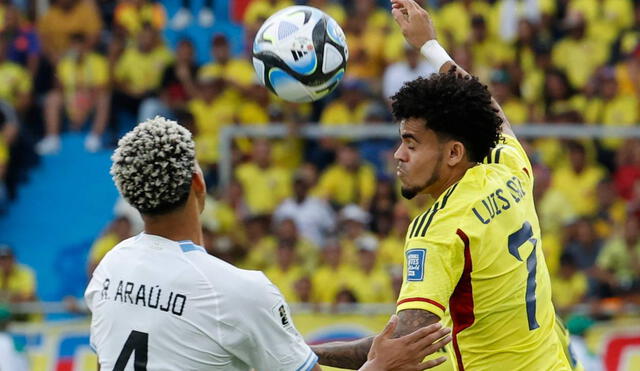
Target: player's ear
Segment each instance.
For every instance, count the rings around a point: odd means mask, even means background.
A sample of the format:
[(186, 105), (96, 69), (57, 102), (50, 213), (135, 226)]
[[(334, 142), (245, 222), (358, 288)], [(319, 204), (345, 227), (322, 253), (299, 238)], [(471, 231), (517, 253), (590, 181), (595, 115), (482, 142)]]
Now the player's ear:
[(205, 194), (206, 192), (206, 185), (202, 171), (200, 167), (196, 163), (196, 168), (192, 175), (192, 188), (196, 194), (196, 195), (201, 196)]
[(452, 167), (463, 161), (466, 155), (466, 150), (462, 142), (453, 140), (448, 143), (445, 149), (445, 160), (448, 165)]

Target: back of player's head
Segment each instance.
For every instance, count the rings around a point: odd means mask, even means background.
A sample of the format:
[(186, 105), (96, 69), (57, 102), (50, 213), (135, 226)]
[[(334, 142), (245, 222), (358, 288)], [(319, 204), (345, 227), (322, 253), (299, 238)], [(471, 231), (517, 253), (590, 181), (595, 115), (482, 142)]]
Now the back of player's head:
[(469, 160), (475, 162), (481, 162), (498, 142), (500, 136), (502, 120), (492, 105), (491, 96), (486, 85), (480, 83), (476, 77), (467, 76), (461, 77), (453, 70), (447, 73), (434, 74), (427, 78), (420, 77), (405, 84), (392, 98), (392, 110), (396, 121), (413, 118), (426, 120), (426, 127), (434, 131), (440, 140), (447, 140), (451, 139), (459, 141), (464, 145)]
[(155, 215), (164, 214), (175, 210), (185, 205), (190, 193), (193, 174), (196, 170), (195, 153), (195, 146), (190, 132), (175, 122), (158, 116), (140, 124), (120, 139), (118, 146), (112, 157), (111, 175), (118, 189), (127, 202), (144, 215)]

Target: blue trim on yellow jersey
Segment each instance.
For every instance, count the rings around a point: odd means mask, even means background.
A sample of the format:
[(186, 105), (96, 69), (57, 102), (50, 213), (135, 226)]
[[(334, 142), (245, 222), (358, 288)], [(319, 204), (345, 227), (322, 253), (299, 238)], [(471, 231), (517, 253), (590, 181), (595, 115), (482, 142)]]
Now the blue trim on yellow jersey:
[(188, 241), (180, 241), (178, 242), (183, 252), (186, 253), (191, 251), (195, 251), (206, 252), (206, 250), (201, 246), (195, 244), (191, 241), (186, 240)]
[(309, 355), (303, 364), (295, 371), (308, 371), (312, 369), (314, 367), (318, 360), (318, 356), (312, 351), (311, 350)]

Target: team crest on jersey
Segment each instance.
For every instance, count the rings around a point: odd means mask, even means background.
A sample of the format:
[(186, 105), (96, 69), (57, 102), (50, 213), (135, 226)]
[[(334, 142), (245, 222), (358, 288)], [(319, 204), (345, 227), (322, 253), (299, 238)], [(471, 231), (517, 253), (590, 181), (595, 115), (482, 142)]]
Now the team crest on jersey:
[(412, 249), (407, 251), (406, 250), (407, 272), (407, 281), (423, 281), (424, 277), (424, 269), (426, 254), (426, 249)]

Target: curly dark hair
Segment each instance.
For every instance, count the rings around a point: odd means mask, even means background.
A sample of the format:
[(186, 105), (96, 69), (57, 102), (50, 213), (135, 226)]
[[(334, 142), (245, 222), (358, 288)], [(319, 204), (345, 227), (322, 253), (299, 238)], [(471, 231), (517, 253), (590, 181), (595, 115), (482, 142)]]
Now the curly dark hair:
[(420, 77), (404, 84), (402, 88), (392, 97), (392, 109), (395, 119), (399, 121), (405, 119), (414, 118), (425, 119), (427, 128), (435, 132), (440, 140), (452, 139), (462, 142), (467, 152), (468, 160), (476, 162), (481, 162), (497, 144), (500, 138), (502, 119), (498, 114), (497, 110), (492, 106), (491, 97), (488, 87), (480, 82), (477, 77), (458, 75), (453, 69), (446, 73), (434, 74), (427, 78)]

